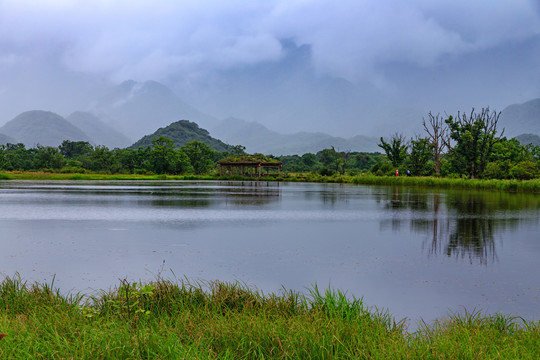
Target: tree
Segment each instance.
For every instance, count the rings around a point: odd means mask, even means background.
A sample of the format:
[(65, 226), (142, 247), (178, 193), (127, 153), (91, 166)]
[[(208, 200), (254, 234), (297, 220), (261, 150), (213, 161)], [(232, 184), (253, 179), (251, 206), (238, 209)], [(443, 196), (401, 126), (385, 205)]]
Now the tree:
[(216, 165), (213, 160), (214, 155), (215, 151), (206, 144), (196, 140), (194, 140), (184, 145), (181, 149), (187, 156), (190, 160), (192, 166), (196, 174), (202, 174), (207, 172)]
[(9, 163), (8, 159), (6, 155), (6, 146), (0, 144), (0, 169), (4, 170), (9, 168)]
[(388, 158), (392, 163), (394, 167), (399, 167), (407, 157), (407, 146), (405, 138), (402, 134), (395, 133), (388, 144), (381, 136), (380, 141), (381, 143), (377, 145), (382, 148), (385, 152)]
[(441, 118), (439, 114), (434, 116), (430, 111), (428, 114), (429, 122), (429, 126), (423, 118), (423, 126), (428, 135), (428, 138), (431, 144), (434, 157), (435, 165), (435, 173), (440, 176), (440, 168), (441, 164), (440, 159), (441, 155), (444, 151), (449, 145), (448, 127), (446, 125), (445, 121)]
[(42, 146), (38, 145), (37, 150), (34, 157), (34, 167), (37, 169), (61, 169), (64, 163), (64, 158), (57, 147), (46, 146)]
[(471, 114), (462, 113), (458, 112), (458, 117), (454, 120), (452, 116), (445, 120), (449, 128), (451, 139), (455, 141), (455, 145), (450, 149), (452, 162), (454, 171), (467, 175), (472, 179), (481, 177), (487, 165), (489, 157), (494, 145), (501, 140), (502, 135), (504, 131), (497, 135), (497, 126), (500, 114), (494, 111), (490, 112), (489, 108), (483, 108), (480, 113), (476, 113), (473, 107)]
[[(323, 164), (323, 168), (322, 170), (326, 173), (330, 173), (334, 171), (338, 171), (339, 165), (337, 161), (338, 157), (336, 152), (333, 146), (330, 147), (332, 148), (327, 148), (322, 150), (317, 153), (317, 155), (320, 159), (321, 163)], [(331, 169), (330, 171), (328, 170)]]
[(64, 140), (59, 147), (60, 152), (66, 159), (70, 159), (78, 157), (82, 155), (88, 155), (92, 152), (93, 148), (89, 142), (83, 141), (76, 141)]
[(338, 161), (341, 169), (339, 171), (342, 176), (345, 172), (345, 169), (351, 155), (351, 151), (349, 150), (345, 150), (347, 151), (340, 152), (338, 153), (339, 157)]
[(94, 171), (106, 171), (106, 172), (110, 171), (113, 163), (113, 155), (111, 151), (105, 146), (96, 146), (93, 151), (90, 155), (88, 160), (89, 162), (89, 168)]
[(28, 170), (32, 169), (33, 165), (33, 156), (35, 151), (31, 149), (26, 149), (24, 143), (11, 144), (13, 143), (9, 143), (5, 145), (4, 152), (4, 168), (7, 170)]
[(163, 136), (158, 137), (153, 139), (152, 142), (153, 147), (150, 153), (151, 165), (153, 171), (158, 174), (169, 173), (176, 172), (176, 167), (175, 163), (177, 160), (176, 156), (176, 152), (173, 141)]
[(246, 147), (241, 145), (233, 145), (235, 146), (230, 146), (230, 153), (237, 155), (243, 155), (247, 154), (245, 152)]
[(407, 161), (407, 164), (410, 170), (412, 175), (417, 176), (426, 176), (432, 174), (433, 168), (433, 162), (431, 161), (433, 156), (433, 145), (429, 139), (425, 138), (418, 138), (415, 140), (411, 140), (411, 151)]

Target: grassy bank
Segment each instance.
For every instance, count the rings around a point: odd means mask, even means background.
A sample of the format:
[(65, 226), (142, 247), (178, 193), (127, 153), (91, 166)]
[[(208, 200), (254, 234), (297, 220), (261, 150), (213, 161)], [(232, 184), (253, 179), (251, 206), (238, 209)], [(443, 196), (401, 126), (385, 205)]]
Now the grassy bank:
[(363, 359), (382, 358), (387, 359), (410, 358), (437, 359), (536, 358), (540, 347), (540, 323), (526, 322), (500, 315), (484, 316), (477, 312), (457, 315), (411, 334), (405, 331), (403, 323), (396, 323), (388, 314), (369, 311), (360, 299), (349, 299), (338, 291), (320, 292), (315, 286), (307, 296), (292, 292), (265, 295), (241, 285), (218, 282), (199, 284), (161, 280), (146, 284), (136, 284), (121, 282), (117, 289), (92, 296), (71, 295), (65, 296), (48, 285), (28, 284), (16, 278), (5, 278), (0, 287), (0, 332), (7, 335), (0, 343), (0, 358), (13, 359), (42, 358), (113, 359), (173, 358), (274, 359)]
[(40, 172), (24, 172), (19, 171), (15, 172), (6, 172), (0, 173), (0, 180), (216, 180), (218, 177), (211, 175), (163, 175), (125, 174), (114, 174), (92, 173), (76, 174), (78, 173), (62, 173)]
[(82, 174), (35, 172), (5, 172), (0, 174), (0, 180), (218, 180), (241, 181), (275, 181), (331, 183), (346, 183), (368, 185), (383, 185), (416, 186), (443, 188), (466, 189), (540, 193), (540, 179), (528, 180), (491, 180), (431, 177), (413, 177), (401, 176), (397, 178), (388, 176), (376, 176), (368, 174), (354, 175), (342, 175), (324, 176), (314, 173), (306, 173), (290, 174), (285, 177), (263, 177), (259, 178), (239, 176), (240, 175), (221, 177), (217, 174), (197, 175), (149, 175), (127, 174), (110, 174), (88, 173)]

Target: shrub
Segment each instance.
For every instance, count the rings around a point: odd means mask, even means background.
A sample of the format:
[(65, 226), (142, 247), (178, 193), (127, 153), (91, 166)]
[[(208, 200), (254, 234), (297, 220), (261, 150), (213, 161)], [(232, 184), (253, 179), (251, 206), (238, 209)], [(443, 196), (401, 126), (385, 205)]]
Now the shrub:
[(529, 180), (535, 178), (539, 176), (539, 171), (538, 167), (535, 162), (529, 161), (522, 161), (510, 169), (510, 176), (515, 179), (524, 180)]

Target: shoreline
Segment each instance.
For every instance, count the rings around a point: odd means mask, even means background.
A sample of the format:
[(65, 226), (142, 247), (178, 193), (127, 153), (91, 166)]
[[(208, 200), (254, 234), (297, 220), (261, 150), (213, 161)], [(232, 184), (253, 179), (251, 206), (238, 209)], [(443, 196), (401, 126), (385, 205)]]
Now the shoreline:
[(284, 177), (257, 177), (206, 175), (150, 175), (128, 174), (78, 173), (22, 172), (0, 172), (0, 180), (109, 180), (113, 181), (150, 180), (193, 180), (236, 181), (271, 181), (294, 182), (329, 183), (341, 183), (361, 185), (381, 185), (414, 186), (438, 188), (446, 188), (480, 190), (491, 190), (513, 192), (540, 193), (540, 179), (526, 180), (471, 179), (432, 177), (412, 177), (402, 176), (398, 177), (388, 176), (377, 176), (369, 174), (323, 176), (319, 174), (307, 173), (291, 174)]

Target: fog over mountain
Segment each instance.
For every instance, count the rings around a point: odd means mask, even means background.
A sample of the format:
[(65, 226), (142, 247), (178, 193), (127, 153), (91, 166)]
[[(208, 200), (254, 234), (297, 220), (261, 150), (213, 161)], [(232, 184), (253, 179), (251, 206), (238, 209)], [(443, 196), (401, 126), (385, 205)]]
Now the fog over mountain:
[(88, 112), (76, 111), (65, 118), (72, 124), (83, 131), (92, 141), (93, 145), (103, 145), (109, 148), (124, 148), (131, 144), (132, 142), (124, 133), (116, 130), (92, 113)]
[[(184, 118), (210, 129), (212, 122), (231, 116), (260, 123), (272, 131), (287, 134), (303, 131), (322, 132), (348, 139), (356, 135), (387, 136), (397, 131), (410, 135), (421, 131), (422, 117), (429, 111), (449, 114), (487, 106), (499, 111), (511, 104), (521, 104), (540, 96), (540, 6), (536, 0), (494, 1), (356, 0), (331, 1), (327, 0), (272, 0), (260, 2), (204, 0), (195, 2), (121, 0), (112, 2), (0, 0), (0, 126), (26, 110), (40, 109), (66, 116), (75, 111), (107, 110), (127, 125), (132, 139)], [(137, 91), (130, 79), (141, 85), (151, 80), (164, 84), (192, 113), (190, 117), (179, 117), (160, 101), (141, 102), (129, 112), (113, 100), (117, 94), (103, 95), (121, 85), (135, 95)], [(171, 115), (166, 125), (150, 117), (158, 107), (164, 118)]]

